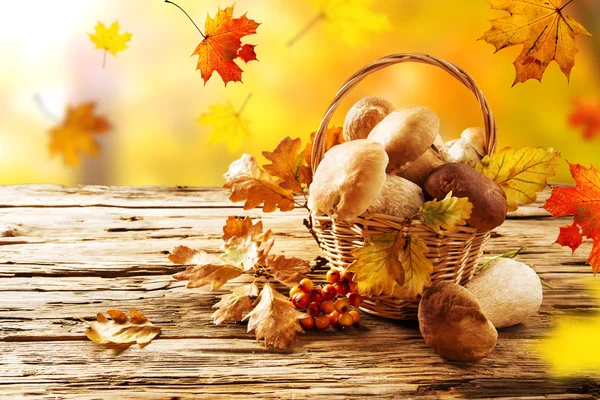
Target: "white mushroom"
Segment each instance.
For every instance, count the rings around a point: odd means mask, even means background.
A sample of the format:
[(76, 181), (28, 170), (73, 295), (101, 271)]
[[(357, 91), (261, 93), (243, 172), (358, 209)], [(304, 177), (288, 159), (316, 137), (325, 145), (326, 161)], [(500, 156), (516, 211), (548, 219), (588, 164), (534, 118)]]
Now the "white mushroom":
[(389, 114), (394, 110), (394, 106), (386, 99), (374, 96), (362, 98), (351, 107), (346, 116), (343, 129), (343, 137), (347, 141), (367, 138), (372, 129)]

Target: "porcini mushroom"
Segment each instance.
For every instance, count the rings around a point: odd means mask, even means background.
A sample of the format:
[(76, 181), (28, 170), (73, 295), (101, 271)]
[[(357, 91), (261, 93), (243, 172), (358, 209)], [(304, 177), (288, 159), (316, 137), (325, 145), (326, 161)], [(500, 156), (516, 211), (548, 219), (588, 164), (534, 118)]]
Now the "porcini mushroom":
[(374, 96), (370, 96), (361, 99), (351, 107), (346, 116), (343, 128), (343, 137), (347, 141), (367, 138), (372, 129), (389, 114), (394, 110), (394, 106), (387, 100), (383, 98)]
[(483, 313), (475, 296), (463, 287), (453, 282), (444, 281), (432, 285), (424, 294), (420, 302), (418, 310), (418, 316), (420, 331), (426, 343), (438, 354), (446, 359), (454, 361), (477, 361), (490, 354), (497, 342), (497, 331)]
[(424, 196), (420, 187), (407, 179), (391, 174), (387, 174), (385, 180), (383, 187), (375, 199), (367, 210), (370, 213), (379, 213), (402, 218), (411, 218), (417, 213), (424, 202)]
[(328, 151), (315, 171), (308, 201), (308, 207), (317, 215), (330, 215), (339, 221), (345, 221), (356, 217), (366, 211), (383, 187), (386, 176), (385, 169), (388, 162), (388, 157), (384, 149), (379, 143), (366, 139), (358, 139), (339, 144)]
[(388, 154), (390, 160), (386, 172), (395, 173), (418, 184), (423, 184), (430, 171), (443, 163), (437, 152), (431, 147), (439, 133), (439, 118), (431, 109), (421, 106), (409, 106), (392, 112), (373, 128), (368, 138), (382, 144)]
[(466, 222), (472, 227), (483, 230), (490, 230), (500, 225), (504, 222), (508, 208), (505, 194), (501, 187), (492, 180), (479, 172), (469, 165), (460, 163), (454, 163), (440, 166), (431, 172), (425, 184), (425, 189), (430, 196), (437, 199), (443, 199), (450, 191), (454, 197), (466, 197), (473, 205), (471, 216)]
[(484, 143), (484, 136), (483, 129), (479, 128), (468, 128), (461, 133), (461, 138), (448, 141), (440, 150), (440, 154), (445, 161), (451, 163), (464, 163), (475, 167), (485, 154)]

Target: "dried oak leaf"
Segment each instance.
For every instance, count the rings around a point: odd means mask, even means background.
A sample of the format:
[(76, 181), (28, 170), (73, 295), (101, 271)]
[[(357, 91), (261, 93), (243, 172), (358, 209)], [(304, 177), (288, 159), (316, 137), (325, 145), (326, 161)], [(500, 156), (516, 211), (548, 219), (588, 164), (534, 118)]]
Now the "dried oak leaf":
[(95, 102), (81, 104), (75, 107), (67, 107), (65, 119), (61, 125), (57, 126), (50, 130), (50, 142), (49, 147), (51, 156), (58, 154), (62, 155), (63, 161), (72, 167), (77, 167), (80, 162), (80, 153), (91, 156), (98, 156), (100, 149), (99, 145), (95, 139), (94, 135), (105, 133), (111, 129), (111, 125), (105, 117), (94, 115)]
[(257, 340), (265, 339), (265, 346), (280, 349), (285, 349), (290, 347), (297, 337), (297, 333), (303, 333), (299, 320), (307, 315), (298, 311), (287, 297), (277, 292), (273, 286), (267, 282), (260, 293), (254, 304), (254, 309), (243, 319), (248, 321), (248, 332), (255, 331)]
[(413, 299), (422, 294), (425, 289), (431, 286), (431, 275), (433, 271), (433, 266), (431, 262), (425, 255), (428, 251), (426, 244), (420, 239), (418, 235), (411, 234), (405, 248), (400, 260), (404, 271), (404, 284), (396, 288), (394, 295), (400, 298), (409, 298)]
[(391, 295), (395, 292), (399, 286), (403, 285), (405, 280), (404, 269), (400, 260), (405, 244), (405, 240), (401, 232), (400, 231), (369, 236), (365, 239), (365, 243), (363, 247), (353, 250), (352, 254), (356, 259), (348, 268), (349, 271), (354, 273), (353, 281), (357, 283), (357, 291), (364, 296), (371, 296), (384, 294)]
[(574, 103), (574, 107), (569, 117), (569, 123), (571, 127), (582, 129), (582, 137), (586, 140), (591, 140), (596, 137), (600, 137), (600, 101), (589, 99), (577, 99)]
[(221, 259), (227, 264), (231, 264), (246, 271), (253, 271), (265, 265), (268, 254), (274, 243), (274, 239), (270, 238), (270, 230), (265, 232), (264, 241), (257, 241), (250, 237), (234, 237), (228, 240), (223, 246), (223, 252)]
[(424, 224), (429, 227), (437, 233), (441, 233), (441, 227), (454, 233), (459, 225), (465, 225), (471, 214), (473, 204), (468, 201), (468, 198), (461, 198), (453, 197), (450, 191), (442, 201), (433, 200), (425, 203), (420, 210), (420, 217)]
[(574, 216), (573, 223), (560, 228), (560, 233), (556, 242), (564, 246), (568, 246), (574, 251), (581, 245), (583, 236), (594, 241), (587, 263), (592, 266), (594, 273), (600, 272), (600, 176), (597, 169), (593, 165), (588, 169), (580, 165), (569, 163), (571, 173), (576, 183), (576, 187), (552, 187), (552, 194), (546, 201), (543, 207), (551, 213), (553, 217)]
[(230, 238), (237, 237), (248, 236), (252, 238), (252, 240), (259, 241), (265, 241), (271, 235), (271, 230), (263, 231), (262, 219), (253, 224), (251, 217), (240, 218), (240, 217), (229, 216), (226, 221), (226, 223), (223, 227), (223, 234), (221, 238), (225, 241), (229, 240)]
[(97, 320), (94, 322), (88, 322), (81, 318), (81, 321), (87, 324), (89, 328), (86, 332), (86, 336), (95, 343), (100, 344), (114, 343), (117, 344), (128, 344), (137, 343), (141, 345), (149, 343), (161, 332), (161, 328), (154, 326), (140, 311), (132, 310), (129, 317), (119, 310), (108, 310), (107, 312), (112, 320), (108, 320), (102, 313), (97, 313)]
[(505, 192), (509, 211), (514, 211), (518, 209), (517, 201), (521, 205), (527, 205), (535, 202), (537, 197), (536, 192), (542, 191), (547, 185), (548, 180), (555, 175), (554, 167), (559, 163), (560, 153), (551, 148), (533, 148), (527, 147), (516, 150), (508, 147), (497, 152), (491, 157), (486, 155), (477, 165), (476, 169), (497, 183)]
[(255, 34), (259, 24), (253, 20), (247, 18), (245, 14), (238, 18), (233, 18), (234, 5), (223, 10), (219, 9), (214, 19), (207, 15), (205, 26), (204, 38), (199, 44), (192, 55), (199, 55), (197, 67), (200, 71), (205, 84), (215, 71), (220, 75), (226, 86), (229, 81), (240, 82), (243, 70), (233, 61), (238, 58), (247, 63), (253, 60), (257, 60), (254, 49), (255, 45), (246, 44), (242, 45), (241, 40), (244, 36)]
[(222, 299), (211, 308), (217, 309), (212, 315), (213, 320), (215, 325), (219, 325), (231, 321), (241, 321), (246, 313), (252, 310), (253, 298), (257, 297), (259, 293), (259, 289), (256, 283), (246, 285), (233, 289), (231, 293), (220, 297)]
[(283, 255), (277, 256), (269, 256), (266, 261), (271, 273), (276, 280), (289, 287), (296, 285), (305, 277), (305, 273), (309, 272), (311, 269), (309, 262), (299, 258), (295, 257), (288, 258)]
[[(108, 29), (102, 22), (98, 21), (95, 30), (94, 34), (88, 33), (90, 41), (94, 44), (96, 49), (100, 49), (105, 51), (110, 53), (116, 57), (118, 52), (124, 51), (128, 48), (127, 43), (131, 40), (132, 34), (128, 32), (121, 34), (119, 34), (120, 27), (118, 21), (113, 22)], [(104, 57), (103, 67), (106, 59)]]
[(198, 264), (193, 266), (189, 266), (185, 271), (174, 274), (173, 277), (178, 280), (188, 281), (187, 288), (198, 288), (210, 284), (212, 291), (216, 290), (223, 286), (226, 282), (239, 276), (243, 273), (242, 269), (235, 266), (224, 263), (222, 259), (218, 257), (199, 250), (194, 250), (185, 246), (177, 246), (170, 250), (169, 260), (176, 264)]
[(289, 211), (294, 209), (294, 199), (292, 191), (282, 188), (279, 184), (279, 180), (273, 177), (259, 167), (257, 161), (254, 157), (244, 153), (241, 158), (233, 162), (229, 167), (228, 172), (224, 175), (225, 183), (224, 188), (230, 189), (232, 192), (229, 198), (232, 202), (245, 201), (244, 209), (247, 210), (263, 205), (262, 209), (266, 212), (270, 212), (274, 211), (278, 208), (282, 211)]
[(278, 144), (273, 152), (262, 152), (263, 156), (272, 163), (263, 166), (264, 170), (271, 175), (281, 179), (279, 184), (282, 188), (291, 190), (298, 193), (302, 193), (304, 184), (307, 188), (311, 181), (311, 177), (305, 162), (304, 151), (301, 150), (301, 138), (292, 139), (289, 137), (284, 137)]
[(241, 116), (240, 111), (235, 109), (231, 103), (228, 101), (226, 105), (217, 104), (209, 106), (209, 112), (201, 114), (197, 121), (202, 125), (207, 126), (212, 126), (213, 129), (209, 136), (208, 141), (210, 145), (221, 143), (225, 143), (229, 152), (235, 153), (250, 136), (249, 120)]
[(580, 34), (592, 36), (584, 27), (564, 12), (564, 8), (572, 2), (571, 0), (562, 5), (563, 0), (489, 0), (493, 9), (507, 11), (511, 16), (491, 20), (492, 27), (480, 38), (495, 46), (496, 51), (512, 46), (523, 44), (522, 52), (514, 62), (516, 77), (513, 85), (532, 79), (536, 79), (540, 81), (548, 65), (553, 61), (557, 62), (565, 76), (569, 79), (571, 71), (575, 63), (575, 55), (577, 51), (575, 37)]

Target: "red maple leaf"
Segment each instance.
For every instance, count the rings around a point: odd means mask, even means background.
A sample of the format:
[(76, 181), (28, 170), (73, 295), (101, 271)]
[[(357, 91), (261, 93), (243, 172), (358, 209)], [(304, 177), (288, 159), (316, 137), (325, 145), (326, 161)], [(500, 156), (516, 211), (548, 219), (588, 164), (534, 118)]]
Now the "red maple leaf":
[(572, 128), (581, 128), (583, 138), (587, 140), (591, 140), (596, 136), (600, 136), (600, 102), (593, 100), (578, 99), (574, 101), (574, 108), (569, 117), (569, 123)]
[(576, 182), (576, 187), (552, 187), (552, 194), (547, 200), (543, 207), (555, 217), (574, 215), (574, 219), (572, 224), (561, 227), (556, 243), (569, 247), (574, 251), (582, 244), (583, 236), (594, 241), (587, 263), (592, 266), (594, 273), (600, 272), (600, 176), (597, 169), (593, 165), (588, 169), (580, 165), (569, 163), (571, 173)]
[(196, 48), (192, 55), (199, 55), (197, 67), (200, 71), (205, 84), (215, 71), (221, 76), (225, 84), (231, 81), (241, 81), (242, 70), (234, 61), (237, 57), (246, 62), (257, 60), (253, 45), (248, 44), (242, 45), (241, 38), (247, 35), (255, 34), (257, 28), (260, 24), (253, 20), (247, 18), (245, 14), (238, 18), (233, 18), (233, 5), (223, 10), (219, 9), (214, 19), (207, 15), (204, 38)]

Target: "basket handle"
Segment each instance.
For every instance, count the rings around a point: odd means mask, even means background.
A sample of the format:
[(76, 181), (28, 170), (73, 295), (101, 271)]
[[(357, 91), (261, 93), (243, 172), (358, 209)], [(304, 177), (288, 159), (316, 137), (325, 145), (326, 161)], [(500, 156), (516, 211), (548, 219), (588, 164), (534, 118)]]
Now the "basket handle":
[(316, 170), (324, 155), (326, 148), (326, 137), (325, 133), (335, 111), (344, 97), (368, 75), (389, 66), (405, 62), (414, 62), (437, 66), (450, 74), (473, 92), (479, 104), (483, 115), (485, 130), (484, 142), (486, 155), (494, 154), (497, 140), (497, 128), (493, 114), (485, 97), (471, 76), (461, 68), (445, 60), (425, 54), (417, 53), (399, 53), (383, 57), (364, 66), (352, 75), (341, 87), (326, 112), (315, 135), (312, 151), (312, 171)]

